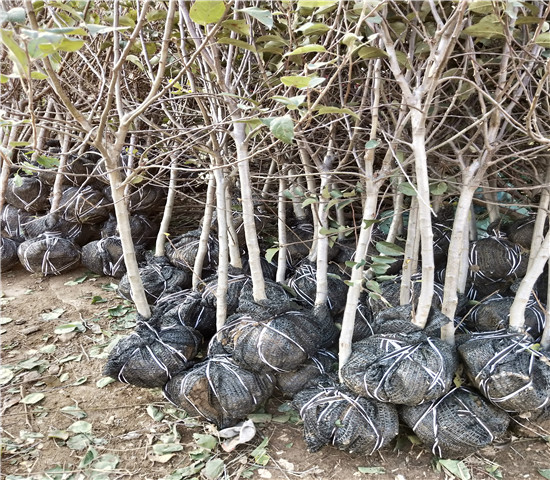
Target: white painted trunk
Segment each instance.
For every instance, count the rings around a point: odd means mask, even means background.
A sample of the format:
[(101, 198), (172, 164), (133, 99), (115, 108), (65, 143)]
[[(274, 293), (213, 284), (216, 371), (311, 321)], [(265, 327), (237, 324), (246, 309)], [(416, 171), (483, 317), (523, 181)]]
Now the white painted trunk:
[(159, 257), (165, 255), (165, 245), (167, 236), (169, 233), (169, 228), (175, 201), (175, 187), (177, 175), (176, 167), (177, 161), (172, 158), (170, 168), (170, 177), (168, 191), (162, 219), (156, 239), (155, 250), (155, 256)]
[(192, 286), (193, 290), (197, 289), (202, 279), (202, 273), (204, 262), (208, 248), (208, 240), (210, 235), (214, 206), (214, 199), (216, 180), (215, 182), (214, 174), (210, 174), (208, 183), (205, 207), (202, 223), (202, 228), (200, 236), (198, 249), (193, 267)]
[(279, 180), (278, 214), (278, 242), (279, 246), (276, 278), (276, 282), (283, 283), (286, 278), (287, 254), (287, 238), (286, 215), (286, 205), (284, 193), (287, 187), (287, 183), (285, 178), (282, 175)]
[(227, 299), (229, 254), (228, 245), (226, 205), (225, 193), (226, 185), (224, 172), (222, 168), (217, 168), (213, 171), (216, 182), (216, 197), (218, 230), (219, 254), (217, 273), (218, 277), (216, 296), (216, 329), (219, 331), (225, 323), (227, 316)]

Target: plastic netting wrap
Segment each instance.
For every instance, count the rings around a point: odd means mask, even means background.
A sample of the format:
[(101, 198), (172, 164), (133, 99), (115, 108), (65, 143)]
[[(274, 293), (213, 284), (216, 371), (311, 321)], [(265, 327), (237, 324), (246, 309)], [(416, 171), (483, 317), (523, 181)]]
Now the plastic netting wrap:
[[(306, 259), (302, 261), (295, 271), (293, 275), (287, 279), (288, 286), (294, 291), (299, 299), (306, 305), (314, 306), (317, 288), (316, 271), (316, 265)], [(327, 279), (328, 285), (327, 302), (332, 313), (336, 314), (342, 311), (345, 305), (348, 287), (340, 277), (341, 271), (337, 266), (330, 264), (327, 269)]]
[(79, 186), (85, 183), (90, 186), (95, 185), (101, 185), (101, 182), (97, 180), (94, 176), (96, 172), (98, 162), (102, 159), (101, 155), (97, 152), (91, 150), (78, 155), (69, 155), (65, 166), (64, 173), (66, 179), (75, 186)]
[(197, 291), (193, 291), (188, 289), (161, 297), (157, 302), (157, 306), (165, 311), (164, 316), (177, 320), (181, 324), (190, 326), (196, 329), (206, 338), (211, 337), (216, 331), (216, 309), (204, 303), (202, 294)]
[(152, 388), (164, 386), (173, 376), (192, 365), (191, 361), (195, 357), (202, 342), (202, 336), (195, 329), (180, 324), (168, 323), (163, 322), (161, 318), (153, 316), (149, 321), (140, 319), (134, 333), (124, 338), (118, 342), (110, 353), (104, 369), (104, 374), (120, 381), (140, 387)]
[[(192, 271), (199, 246), (201, 230), (197, 229), (186, 233), (175, 238), (170, 242), (166, 242), (165, 252), (166, 256), (173, 265), (184, 269), (188, 269)], [(219, 248), (217, 239), (210, 235), (208, 239), (207, 250), (203, 266), (203, 275), (214, 270), (217, 264), (217, 260), (219, 255)]]
[(304, 220), (292, 225), (287, 228), (287, 254), (293, 264), (306, 257), (309, 255), (313, 237), (314, 231), (313, 225), (306, 220)]
[[(151, 243), (155, 240), (159, 228), (157, 222), (142, 214), (132, 214), (129, 219), (131, 233), (134, 244), (139, 245), (147, 245)], [(118, 223), (115, 216), (111, 214), (108, 220), (103, 223), (101, 230), (103, 237), (119, 236)]]
[[(132, 188), (128, 195), (128, 208), (131, 213), (145, 213), (156, 212), (163, 208), (166, 200), (166, 192), (163, 188), (148, 184), (139, 185), (132, 187)], [(105, 197), (112, 203), (112, 195), (110, 186), (104, 189)]]
[(457, 357), (453, 347), (438, 338), (428, 337), (424, 332), (375, 335), (352, 345), (352, 354), (341, 370), (341, 376), (346, 386), (356, 393), (384, 402), (390, 402), (395, 404), (416, 405), (438, 398), (450, 390), (457, 365)]
[[(469, 329), (475, 332), (494, 331), (508, 328), (509, 323), (510, 309), (514, 301), (514, 297), (504, 297), (499, 296), (486, 299), (475, 306), (468, 315), (463, 318), (464, 325)], [(531, 298), (526, 307), (524, 330), (531, 335), (535, 341), (539, 340), (545, 325), (545, 316), (544, 312), (540, 307), (535, 298)]]
[(533, 411), (520, 414), (512, 415), (510, 426), (510, 430), (517, 436), (543, 438), (550, 436), (550, 403), (543, 408)]
[(360, 297), (358, 302), (354, 325), (354, 330), (352, 340), (352, 342), (357, 342), (374, 334), (373, 325), (373, 320), (374, 322), (372, 311), (368, 303), (367, 295), (364, 292)]
[(199, 415), (221, 428), (226, 428), (234, 425), (254, 411), (271, 396), (274, 386), (274, 380), (270, 375), (251, 372), (237, 365), (227, 355), (216, 355), (205, 360), (188, 371), (174, 377), (164, 386), (164, 394), (169, 401), (186, 411), (191, 416)]
[(17, 254), (18, 244), (13, 240), (9, 238), (0, 237), (0, 269), (2, 272), (10, 269), (19, 263), (19, 258)]
[(497, 291), (501, 291), (511, 284), (517, 279), (525, 275), (527, 264), (526, 257), (522, 253), (520, 247), (504, 238), (496, 237), (487, 237), (471, 243), (469, 255), (470, 273), (470, 280), (474, 288), (469, 294), (470, 298), (474, 298), (473, 291), (475, 290), (475, 298), (480, 299)]
[(81, 258), (81, 249), (71, 241), (59, 236), (59, 234), (46, 233), (32, 239), (27, 240), (19, 245), (18, 250), (18, 256), (21, 263), (27, 270), (33, 273), (41, 273), (45, 275), (57, 275), (70, 270), (79, 266)]
[(62, 192), (59, 208), (65, 220), (81, 223), (88, 223), (93, 224), (100, 223), (106, 220), (113, 208), (112, 204), (106, 200), (102, 192), (89, 186), (83, 187), (69, 187)]
[[(189, 288), (191, 285), (191, 272), (172, 266), (166, 257), (159, 257), (149, 256), (147, 260), (147, 265), (139, 268), (139, 270), (146, 296), (149, 304), (155, 304), (160, 297), (177, 291)], [(119, 284), (118, 293), (124, 298), (131, 301), (131, 293), (130, 284), (126, 274), (121, 279)]]
[(19, 177), (18, 179), (12, 178), (9, 179), (5, 195), (6, 202), (13, 206), (31, 213), (37, 213), (45, 211), (49, 208), (49, 203), (50, 187), (42, 182), (37, 176), (30, 177)]
[[(126, 272), (126, 267), (124, 262), (121, 238), (112, 236), (114, 237), (106, 237), (96, 241), (91, 242), (82, 247), (82, 264), (95, 273), (121, 279)], [(143, 248), (137, 247), (134, 249), (137, 262), (143, 261), (145, 257), (145, 252)]]
[(254, 300), (252, 282), (245, 282), (239, 296), (239, 304), (237, 310), (240, 313), (248, 314), (257, 321), (269, 319), (275, 315), (281, 314), (287, 311), (298, 309), (298, 304), (293, 303), (293, 297), (279, 284), (273, 281), (265, 279), (265, 290), (267, 299), (259, 303)]
[(9, 204), (5, 204), (2, 209), (2, 215), (1, 219), (2, 225), (2, 231), (10, 238), (16, 241), (25, 241), (24, 232), (24, 226), (29, 220), (33, 219), (32, 215), (25, 211)]
[(31, 217), (22, 225), (21, 229), (26, 239), (31, 239), (47, 232), (56, 232), (62, 237), (72, 241), (76, 244), (80, 246), (100, 238), (100, 229), (98, 224), (83, 224), (66, 220), (56, 213), (50, 213), (42, 216)]
[(326, 445), (331, 445), (351, 453), (370, 454), (390, 443), (398, 435), (398, 414), (394, 405), (358, 396), (342, 386), (329, 379), (324, 379), (315, 386), (302, 390), (295, 395), (292, 404), (299, 412), (304, 424), (304, 438), (309, 452), (316, 452)]
[(463, 361), (468, 376), (472, 382), (484, 395), (492, 403), (507, 411), (520, 413), (539, 409), (550, 403), (550, 355), (548, 351), (537, 351), (529, 337), (518, 334), (502, 332), (494, 332), (483, 334), (473, 334), (457, 348)]
[[(227, 316), (232, 315), (237, 309), (239, 305), (239, 297), (242, 290), (247, 287), (248, 284), (252, 284), (251, 278), (243, 273), (241, 269), (234, 268), (230, 265), (228, 268), (226, 300), (227, 304)], [(200, 289), (202, 296), (202, 302), (204, 305), (215, 309), (217, 305), (216, 293), (218, 286), (218, 277), (216, 274), (205, 279), (203, 284)]]
[(322, 332), (317, 323), (317, 319), (309, 312), (289, 311), (274, 316), (267, 320), (258, 321), (251, 315), (238, 313), (229, 318), (227, 324), (221, 330), (222, 338), (221, 342), (224, 347), (232, 356), (235, 362), (243, 367), (256, 372), (286, 372), (295, 370), (314, 354), (322, 345)]
[(283, 396), (291, 398), (298, 392), (315, 384), (319, 376), (330, 373), (332, 366), (337, 363), (337, 356), (333, 353), (327, 350), (320, 350), (311, 358), (293, 372), (283, 372), (275, 374), (277, 390), (282, 393)]
[[(264, 278), (275, 281), (276, 280), (277, 266), (273, 261), (269, 262), (263, 255), (260, 259), (261, 266)], [(250, 267), (248, 255), (243, 255), (242, 262), (242, 270), (245, 275), (250, 275)]]
[(455, 388), (441, 398), (418, 406), (403, 406), (400, 411), (401, 417), (427, 447), (431, 449), (432, 453), (440, 458), (465, 457), (492, 443), (496, 439), (505, 434), (509, 424), (509, 416), (503, 411), (493, 406), (477, 393), (469, 389), (463, 388)]

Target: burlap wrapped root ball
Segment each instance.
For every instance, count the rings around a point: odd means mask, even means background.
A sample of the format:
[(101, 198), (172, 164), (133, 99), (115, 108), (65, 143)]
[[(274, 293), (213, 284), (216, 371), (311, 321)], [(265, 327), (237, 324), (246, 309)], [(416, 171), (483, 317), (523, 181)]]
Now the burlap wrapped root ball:
[(66, 239), (55, 233), (46, 233), (32, 239), (27, 240), (19, 245), (17, 253), (20, 261), (26, 270), (32, 273), (41, 273), (44, 275), (58, 275), (80, 266), (81, 256), (81, 249), (71, 241)]
[(450, 390), (457, 365), (457, 357), (454, 348), (440, 339), (431, 337), (420, 331), (406, 334), (396, 334), (374, 335), (352, 345), (352, 354), (342, 369), (341, 374), (344, 384), (357, 394), (375, 399), (379, 401), (397, 404), (416, 405), (438, 398)]
[(396, 408), (393, 404), (383, 403), (356, 395), (343, 386), (329, 380), (319, 382), (316, 386), (304, 389), (296, 394), (292, 402), (293, 407), (297, 409), (304, 423), (304, 437), (308, 450), (313, 453), (319, 450), (326, 445), (332, 445), (341, 450), (359, 454), (372, 454), (377, 450), (388, 445), (397, 435), (399, 426), (398, 415)]
[[(165, 253), (171, 264), (179, 268), (192, 271), (198, 251), (201, 233), (200, 228), (186, 233), (168, 241), (165, 247)], [(217, 239), (211, 234), (207, 241), (207, 247), (203, 265), (203, 276), (214, 273), (216, 267), (219, 254), (219, 247)]]
[(8, 204), (31, 213), (37, 213), (46, 211), (49, 207), (49, 203), (50, 187), (42, 182), (39, 178), (34, 176), (30, 177), (9, 178), (5, 195), (5, 199)]
[[(297, 298), (301, 300), (305, 306), (314, 306), (317, 288), (317, 281), (316, 277), (317, 273), (316, 265), (305, 258), (296, 269), (293, 275), (287, 279), (287, 284), (296, 294)], [(330, 264), (327, 270), (327, 280), (328, 284), (327, 299), (327, 303), (332, 313), (337, 314), (344, 309), (347, 296), (347, 291), (348, 287), (340, 277), (341, 273), (339, 268), (336, 265)]]
[(441, 398), (418, 406), (403, 406), (400, 411), (401, 417), (433, 454), (441, 458), (462, 458), (477, 452), (481, 448), (488, 446), (495, 440), (504, 435), (509, 425), (509, 417), (507, 413), (489, 403), (480, 395), (472, 390), (464, 388), (455, 388)]
[(322, 332), (312, 314), (308, 312), (294, 311), (288, 311), (266, 320), (258, 321), (253, 316), (246, 314), (236, 314), (228, 319), (228, 325), (221, 330), (222, 344), (226, 350), (231, 353), (235, 362), (243, 367), (255, 372), (288, 372), (296, 369), (316, 353), (322, 345)]
[(150, 388), (161, 387), (174, 376), (192, 365), (192, 360), (197, 354), (202, 341), (202, 336), (195, 329), (179, 324), (174, 324), (170, 321), (164, 322), (159, 317), (153, 317), (149, 322), (141, 318), (134, 332), (118, 342), (110, 353), (104, 369), (104, 374), (120, 381), (140, 387)]
[(11, 239), (10, 238), (0, 237), (0, 270), (3, 272), (8, 270), (19, 264), (19, 258), (17, 254), (18, 243)]
[(222, 428), (226, 428), (234, 425), (254, 411), (271, 396), (274, 386), (274, 380), (270, 375), (250, 372), (233, 362), (231, 358), (226, 355), (215, 355), (196, 365), (190, 370), (174, 377), (164, 386), (164, 393), (167, 399), (178, 407), (183, 409), (191, 416), (200, 416)]
[(114, 207), (104, 196), (102, 192), (89, 186), (82, 187), (70, 187), (64, 190), (62, 194), (59, 206), (59, 210), (62, 214), (65, 220), (86, 224), (97, 224), (106, 220)]
[[(494, 331), (502, 329), (507, 329), (509, 324), (510, 309), (514, 301), (514, 297), (504, 297), (498, 296), (486, 299), (477, 304), (463, 319), (463, 323), (465, 327), (474, 332), (483, 332)], [(532, 297), (527, 304), (525, 311), (525, 322), (524, 327), (525, 331), (536, 341), (540, 340), (545, 324), (545, 316), (544, 312), (534, 297)]]
[[(82, 264), (91, 271), (97, 274), (104, 275), (116, 278), (122, 278), (126, 272), (126, 268), (123, 256), (122, 243), (120, 237), (106, 237), (86, 244), (82, 249)], [(143, 247), (136, 246), (134, 250), (138, 263), (143, 261), (145, 257), (145, 251)]]
[[(166, 257), (159, 257), (149, 256), (147, 259), (147, 265), (140, 267), (139, 270), (148, 303), (155, 304), (160, 297), (177, 291), (186, 289), (190, 287), (192, 279), (191, 272), (172, 266)], [(131, 290), (129, 280), (126, 273), (120, 280), (118, 291), (119, 295), (131, 302)]]
[(467, 375), (472, 382), (490, 402), (506, 411), (519, 413), (537, 410), (550, 403), (550, 351), (538, 351), (529, 336), (503, 332), (473, 335), (457, 348), (463, 361)]

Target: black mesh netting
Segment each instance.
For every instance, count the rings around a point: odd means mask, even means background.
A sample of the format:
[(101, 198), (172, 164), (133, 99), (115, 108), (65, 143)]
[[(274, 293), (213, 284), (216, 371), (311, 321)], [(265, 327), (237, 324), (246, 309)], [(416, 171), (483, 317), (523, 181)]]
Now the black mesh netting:
[(81, 258), (81, 249), (71, 241), (53, 233), (45, 233), (33, 239), (27, 240), (19, 245), (18, 250), (18, 256), (21, 263), (27, 271), (34, 273), (41, 273), (45, 275), (57, 275), (70, 270), (79, 266)]
[[(296, 269), (293, 275), (287, 279), (287, 284), (296, 294), (299, 299), (307, 306), (314, 306), (317, 288), (316, 273), (316, 265), (305, 258)], [(342, 311), (345, 305), (348, 287), (340, 277), (341, 272), (337, 265), (329, 264), (327, 270), (327, 279), (328, 285), (327, 302), (332, 313), (336, 314)]]
[(236, 364), (226, 355), (216, 355), (195, 366), (190, 370), (174, 377), (164, 386), (164, 394), (169, 401), (186, 411), (191, 416), (200, 415), (221, 428), (225, 428), (234, 425), (254, 411), (271, 396), (274, 386), (274, 380), (270, 375), (254, 373), (242, 368)]
[(50, 187), (46, 185), (37, 177), (27, 177), (9, 178), (7, 188), (5, 194), (5, 198), (6, 202), (13, 206), (31, 213), (43, 212), (49, 208), (49, 203)]
[(292, 405), (297, 408), (304, 423), (304, 438), (309, 452), (316, 452), (326, 445), (331, 445), (351, 453), (370, 454), (390, 443), (398, 435), (398, 414), (394, 405), (358, 396), (342, 386), (329, 379), (324, 379), (315, 386), (303, 390), (297, 393), (292, 401)]
[[(157, 221), (155, 221), (143, 214), (132, 214), (129, 218), (131, 236), (135, 245), (150, 245), (156, 238), (159, 226)], [(111, 214), (108, 220), (103, 223), (101, 230), (103, 237), (119, 236), (118, 224), (115, 215)]]
[(306, 257), (309, 255), (313, 237), (314, 231), (313, 225), (306, 220), (301, 221), (297, 221), (294, 225), (290, 224), (287, 229), (287, 254), (293, 264)]
[(368, 297), (366, 293), (362, 293), (358, 302), (354, 325), (354, 330), (352, 340), (352, 342), (356, 342), (374, 334), (373, 326), (373, 314), (368, 302)]
[(203, 297), (200, 292), (187, 289), (168, 295), (161, 297), (157, 302), (157, 307), (164, 310), (164, 316), (175, 320), (184, 325), (190, 326), (196, 329), (206, 338), (210, 338), (216, 331), (216, 309), (208, 305), (203, 301)]
[[(472, 309), (469, 314), (463, 317), (463, 322), (466, 328), (475, 332), (494, 331), (508, 328), (509, 323), (510, 309), (514, 301), (514, 297), (505, 297), (497, 296), (483, 300)], [(545, 315), (535, 298), (531, 298), (526, 306), (524, 327), (526, 332), (530, 334), (536, 342), (539, 340), (545, 325)]]
[(100, 223), (106, 220), (113, 208), (112, 204), (106, 200), (102, 192), (89, 186), (83, 187), (70, 187), (63, 190), (59, 206), (59, 210), (62, 214), (64, 219), (73, 222), (95, 224)]
[(47, 232), (56, 232), (61, 236), (71, 241), (80, 246), (100, 238), (100, 229), (98, 224), (83, 224), (66, 220), (56, 213), (49, 213), (49, 214), (29, 218), (21, 227), (21, 229), (26, 239), (31, 239)]
[[(241, 269), (236, 268), (229, 265), (228, 267), (226, 300), (227, 304), (227, 316), (232, 315), (236, 311), (239, 304), (239, 297), (241, 292), (248, 284), (252, 284), (251, 278), (243, 273)], [(217, 305), (216, 293), (218, 286), (218, 277), (216, 274), (205, 279), (200, 289), (202, 296), (202, 301), (204, 305), (215, 309)]]
[(537, 410), (520, 414), (512, 415), (510, 425), (510, 430), (517, 436), (523, 437), (544, 438), (550, 436), (550, 403), (542, 408)]
[(19, 259), (17, 254), (18, 244), (13, 240), (9, 238), (0, 237), (0, 269), (2, 272), (10, 269), (19, 263)]
[[(181, 235), (166, 243), (165, 252), (166, 256), (173, 265), (183, 269), (187, 269), (192, 270), (198, 250), (201, 230), (197, 229)], [(211, 234), (208, 239), (207, 250), (203, 265), (203, 275), (213, 273), (217, 264), (217, 259), (219, 255), (219, 248), (217, 239)]]
[(468, 294), (471, 298), (480, 299), (497, 291), (503, 291), (517, 279), (524, 276), (527, 268), (527, 258), (522, 253), (520, 247), (504, 238), (496, 237), (487, 237), (471, 243), (469, 255), (469, 276), (473, 287)]
[(133, 333), (119, 341), (110, 353), (104, 369), (104, 374), (120, 381), (140, 387), (150, 388), (161, 387), (174, 376), (192, 365), (192, 360), (196, 355), (202, 342), (202, 337), (199, 332), (191, 327), (164, 321), (162, 317), (154, 314), (149, 321), (139, 317), (137, 327)]
[(298, 305), (293, 302), (293, 298), (285, 288), (276, 282), (266, 279), (265, 282), (265, 292), (267, 298), (259, 303), (254, 300), (253, 291), (253, 286), (252, 282), (245, 282), (239, 296), (239, 302), (237, 310), (240, 313), (247, 314), (259, 321), (269, 319), (275, 315), (281, 314), (287, 311), (298, 309)]
[(438, 398), (450, 390), (457, 365), (457, 357), (454, 348), (438, 338), (428, 337), (423, 331), (409, 333), (383, 334), (374, 335), (352, 345), (352, 354), (341, 370), (342, 381), (355, 393), (384, 402), (390, 402), (395, 404), (416, 405)]
[[(264, 278), (275, 281), (277, 272), (277, 265), (273, 261), (269, 261), (264, 257), (260, 257), (260, 261), (263, 274)], [(250, 270), (249, 257), (245, 254), (242, 259), (242, 270), (245, 275), (250, 275)]]
[[(131, 213), (144, 213), (157, 212), (164, 207), (166, 196), (166, 192), (163, 188), (148, 184), (139, 185), (132, 187), (132, 191), (127, 194), (128, 200), (128, 208)], [(104, 189), (105, 196), (111, 203), (112, 201), (111, 187), (109, 186)]]
[(509, 416), (503, 411), (487, 402), (484, 398), (472, 390), (464, 388), (455, 388), (439, 399), (417, 406), (404, 406), (400, 411), (401, 417), (420, 439), (434, 454), (441, 458), (465, 457), (490, 444), (506, 432), (509, 422)]
[[(500, 220), (495, 222), (488, 227), (489, 234), (504, 235), (512, 242), (520, 246), (526, 250), (530, 250), (536, 218), (533, 216), (523, 217), (512, 222), (507, 223)], [(548, 220), (546, 220), (545, 227), (543, 232), (545, 235), (548, 230)]]
[[(155, 257), (151, 255), (147, 259), (147, 265), (139, 268), (139, 270), (146, 296), (149, 304), (155, 304), (160, 297), (177, 291), (189, 288), (191, 285), (191, 272), (172, 266), (166, 257)], [(131, 301), (131, 292), (129, 280), (126, 274), (120, 280), (118, 289), (118, 293), (124, 298)]]
[(492, 403), (507, 411), (514, 412), (525, 412), (540, 409), (550, 402), (550, 352), (537, 351), (529, 336), (503, 332), (494, 332), (485, 334), (473, 334), (457, 348), (463, 361), (468, 376), (472, 382), (483, 394)]
[[(83, 265), (93, 272), (102, 275), (110, 276), (116, 278), (121, 278), (126, 272), (126, 267), (124, 262), (121, 238), (113, 236), (90, 242), (82, 247), (82, 256), (81, 260)], [(137, 262), (142, 262), (145, 257), (145, 252), (143, 247), (136, 246), (134, 250)]]
[(289, 311), (275, 315), (269, 319), (258, 321), (252, 315), (238, 313), (229, 318), (227, 324), (221, 331), (221, 342), (227, 352), (232, 354), (234, 361), (243, 367), (256, 372), (286, 372), (295, 370), (323, 346), (325, 339), (323, 335), (327, 333), (329, 328), (321, 325), (331, 323), (336, 333), (336, 328), (325, 308), (324, 316), (305, 311)]
[(337, 364), (337, 356), (329, 350), (320, 350), (302, 365), (292, 372), (283, 372), (275, 374), (277, 390), (284, 396), (289, 398), (293, 398), (295, 394), (304, 389), (316, 384), (316, 380), (322, 375), (330, 373), (334, 365)]
[(2, 209), (2, 216), (1, 220), (2, 224), (2, 231), (11, 239), (21, 242), (25, 240), (23, 226), (24, 228), (25, 223), (32, 219), (32, 215), (24, 210), (18, 208), (8, 204), (5, 204)]

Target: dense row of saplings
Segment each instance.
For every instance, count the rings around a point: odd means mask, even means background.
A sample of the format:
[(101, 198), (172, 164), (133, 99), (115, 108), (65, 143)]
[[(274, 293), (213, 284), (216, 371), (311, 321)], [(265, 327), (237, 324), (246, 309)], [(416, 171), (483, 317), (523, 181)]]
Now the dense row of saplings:
[[(357, 310), (351, 356), (338, 375), (334, 370), (338, 327), (345, 304), (352, 245), (335, 245), (330, 252), (327, 304), (316, 304), (316, 265), (307, 255), (312, 243), (312, 229), (307, 220), (287, 217), (288, 229), (300, 241), (289, 248), (290, 258), (285, 282), (276, 282), (276, 266), (264, 259), (262, 265), (266, 282), (266, 302), (254, 302), (251, 279), (246, 268), (229, 267), (226, 323), (220, 330), (216, 328), (218, 243), (210, 236), (200, 284), (192, 288), (192, 275), (199, 244), (200, 230), (191, 231), (168, 242), (163, 255), (144, 254), (156, 230), (145, 214), (163, 193), (154, 189), (138, 188), (130, 198), (133, 236), (142, 254), (140, 273), (153, 314), (151, 318), (139, 318), (135, 332), (119, 342), (110, 354), (105, 373), (121, 381), (145, 388), (162, 387), (166, 397), (191, 415), (200, 415), (221, 428), (234, 425), (261, 406), (276, 392), (291, 399), (303, 419), (306, 444), (312, 452), (328, 444), (356, 453), (370, 453), (387, 445), (397, 436), (401, 419), (437, 456), (467, 456), (505, 434), (512, 420), (514, 425), (529, 413), (533, 418), (546, 419), (550, 411), (550, 352), (536, 348), (544, 328), (548, 271), (540, 277), (525, 313), (525, 333), (509, 332), (507, 328), (515, 288), (526, 271), (533, 222), (529, 217), (507, 225), (491, 226), (486, 237), (470, 244), (470, 274), (467, 294), (460, 299), (455, 322), (458, 329), (455, 346), (441, 340), (441, 327), (451, 321), (440, 312), (444, 285), (436, 284), (428, 325), (422, 330), (412, 323), (422, 278), (413, 278), (410, 304), (400, 305), (400, 276), (381, 283), (379, 293), (363, 293)], [(48, 183), (41, 177), (31, 176), (10, 179), (3, 211), (2, 268), (8, 268), (14, 264), (10, 241), (17, 245), (17, 258), (29, 271), (56, 275), (82, 263), (95, 272), (120, 278), (119, 294), (131, 300), (130, 284), (127, 278), (106, 188), (84, 183), (64, 188), (59, 208), (47, 212)], [(434, 225), (439, 278), (443, 278), (451, 223)], [(393, 273), (400, 274), (398, 261), (391, 266)]]

